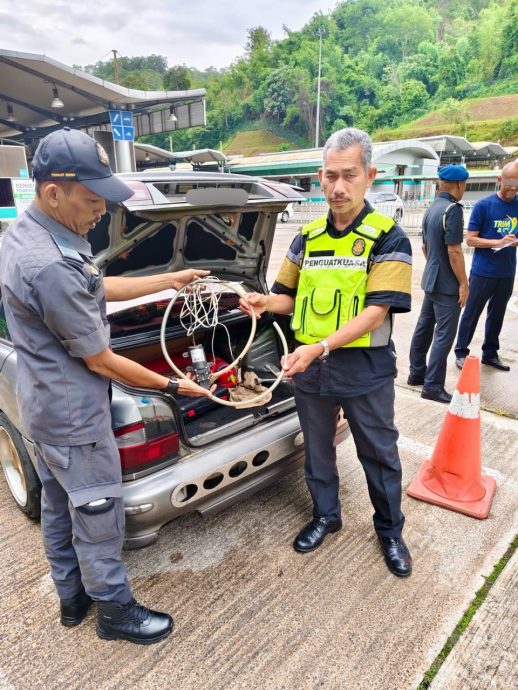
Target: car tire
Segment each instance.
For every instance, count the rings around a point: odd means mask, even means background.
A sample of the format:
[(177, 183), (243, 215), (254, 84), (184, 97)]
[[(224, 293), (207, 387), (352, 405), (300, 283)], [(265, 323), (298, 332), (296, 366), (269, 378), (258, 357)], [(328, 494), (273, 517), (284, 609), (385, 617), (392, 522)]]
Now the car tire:
[(20, 510), (33, 520), (40, 517), (41, 484), (22, 439), (21, 435), (4, 414), (0, 411), (0, 462), (9, 490)]
[(286, 210), (282, 212), (281, 217), (281, 221), (284, 223), (288, 222), (289, 218), (289, 214)]
[(403, 215), (403, 209), (399, 208), (397, 208), (394, 215), (394, 219), (396, 223), (400, 223), (402, 221)]

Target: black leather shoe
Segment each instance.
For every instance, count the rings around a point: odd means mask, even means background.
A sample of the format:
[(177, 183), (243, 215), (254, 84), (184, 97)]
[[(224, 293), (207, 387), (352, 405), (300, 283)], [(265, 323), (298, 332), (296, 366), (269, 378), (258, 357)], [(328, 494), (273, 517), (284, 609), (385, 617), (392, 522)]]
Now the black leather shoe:
[(172, 617), (167, 614), (151, 610), (137, 603), (134, 598), (128, 603), (123, 605), (116, 602), (98, 601), (98, 616), (96, 632), (101, 639), (108, 640), (116, 640), (120, 639), (143, 645), (153, 644), (167, 637), (172, 631), (174, 624)]
[(423, 388), (421, 395), (422, 398), (425, 399), (447, 404), (449, 404), (452, 398), (452, 395), (448, 393), (443, 389), (439, 390), (431, 390)]
[(300, 531), (293, 543), (293, 548), (299, 552), (309, 552), (319, 547), (324, 540), (327, 534), (339, 531), (342, 527), (342, 521), (332, 521), (323, 517), (315, 518)]
[(412, 386), (423, 385), (424, 383), (424, 378), (411, 374), (410, 373), (407, 380), (407, 384)]
[(93, 602), (83, 589), (82, 591), (72, 598), (60, 600), (60, 616), (61, 624), (67, 627), (72, 627), (80, 624), (85, 618)]
[(462, 370), (465, 362), (465, 357), (459, 357), (455, 359), (455, 364), (458, 369)]
[(410, 575), (412, 571), (412, 559), (408, 549), (402, 537), (384, 537), (377, 535), (384, 555), (385, 562), (389, 570), (394, 574), (401, 577), (405, 577)]
[(502, 362), (498, 357), (496, 357), (489, 359), (483, 359), (481, 360), (483, 364), (490, 366), (502, 371), (510, 371), (510, 367)]

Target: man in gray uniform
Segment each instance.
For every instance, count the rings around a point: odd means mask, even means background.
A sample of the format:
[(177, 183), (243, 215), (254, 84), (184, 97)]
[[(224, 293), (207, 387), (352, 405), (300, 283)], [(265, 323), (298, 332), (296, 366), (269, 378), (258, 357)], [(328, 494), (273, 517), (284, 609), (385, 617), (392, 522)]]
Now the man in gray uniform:
[(112, 174), (104, 148), (83, 132), (66, 128), (49, 134), (38, 146), (32, 163), (37, 195), (32, 205), (8, 230), (3, 240), (0, 262), (1, 288), (9, 330), (18, 356), (18, 397), (22, 424), (35, 444), (38, 472), (42, 485), (42, 507), (41, 522), (45, 551), (60, 600), (62, 625), (73, 626), (83, 621), (93, 600), (98, 604), (97, 634), (104, 639), (122, 639), (148, 645), (169, 635), (174, 624), (171, 616), (148, 609), (134, 601), (121, 558), (124, 524), (120, 459), (111, 427), (109, 392), (111, 378), (128, 384), (192, 396), (211, 395), (192, 381), (169, 379), (112, 352), (105, 301), (130, 299), (168, 288), (178, 289), (208, 272), (189, 270), (143, 278), (103, 277), (91, 259), (91, 248), (85, 237), (106, 211), (105, 199), (118, 203), (132, 196), (132, 190)]
[[(465, 305), (469, 291), (462, 248), (463, 234), (463, 208), (460, 202), (464, 193), (469, 172), (463, 167), (458, 165), (447, 165), (439, 170), (439, 194), (425, 214), (423, 221), (423, 250), (426, 260), (421, 286), (425, 293), (421, 311), (411, 343), (409, 385), (423, 385), (421, 397), (443, 403), (449, 403), (452, 397), (444, 388), (448, 355), (453, 345), (461, 310)], [(431, 349), (427, 365), (426, 358), (431, 345)]]

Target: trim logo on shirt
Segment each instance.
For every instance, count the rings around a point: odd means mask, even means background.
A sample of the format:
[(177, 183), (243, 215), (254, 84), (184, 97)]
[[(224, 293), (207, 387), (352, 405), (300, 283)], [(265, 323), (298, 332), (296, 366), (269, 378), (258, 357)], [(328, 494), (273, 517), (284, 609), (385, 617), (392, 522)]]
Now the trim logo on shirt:
[(333, 268), (356, 269), (364, 269), (367, 265), (367, 258), (341, 257), (332, 256), (330, 257), (309, 257), (305, 258), (302, 265), (302, 269), (326, 269)]
[(513, 234), (518, 226), (518, 218), (516, 217), (506, 216), (506, 219), (502, 220), (494, 220), (494, 228), (499, 234), (504, 235)]

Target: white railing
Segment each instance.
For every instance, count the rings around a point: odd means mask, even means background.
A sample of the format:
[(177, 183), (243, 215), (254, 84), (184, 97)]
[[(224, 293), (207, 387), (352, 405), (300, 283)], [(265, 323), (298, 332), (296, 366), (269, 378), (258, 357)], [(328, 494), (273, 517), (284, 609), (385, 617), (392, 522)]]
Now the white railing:
[[(403, 204), (403, 217), (399, 224), (410, 234), (414, 235), (421, 233), (422, 221), (425, 211), (431, 202), (415, 201), (405, 201)], [(324, 214), (327, 213), (328, 207), (326, 203), (304, 203), (299, 205), (295, 205), (295, 213), (293, 222), (303, 224), (307, 223)], [(393, 216), (394, 206), (389, 206), (385, 209), (379, 206), (378, 210), (385, 215)], [(464, 207), (464, 227), (466, 228), (470, 218), (471, 208)]]

